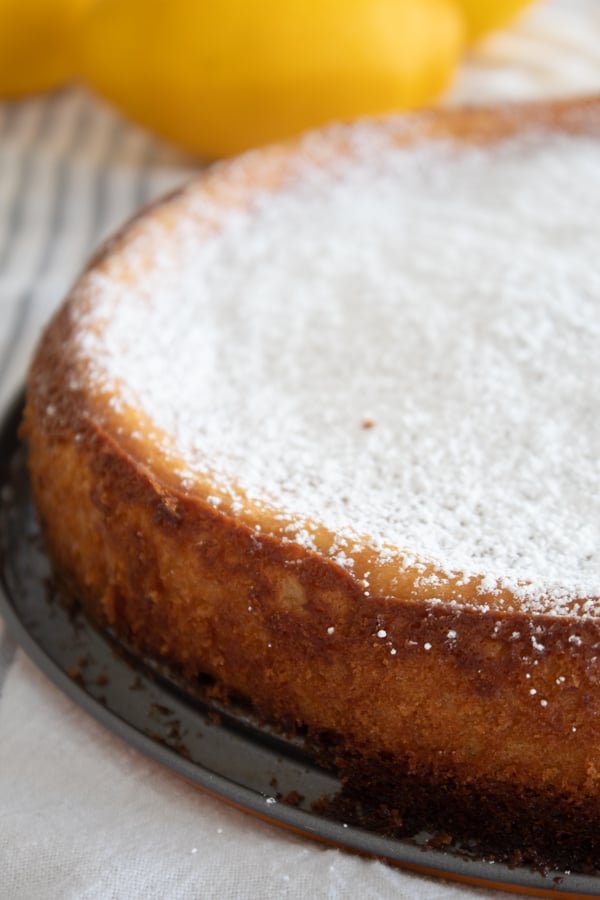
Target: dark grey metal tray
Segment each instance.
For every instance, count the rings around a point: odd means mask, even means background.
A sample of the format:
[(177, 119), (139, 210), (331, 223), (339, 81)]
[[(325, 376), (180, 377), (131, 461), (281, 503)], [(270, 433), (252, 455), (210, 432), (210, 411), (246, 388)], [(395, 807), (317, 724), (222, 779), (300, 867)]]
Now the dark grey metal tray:
[(576, 873), (540, 872), (473, 857), (459, 850), (434, 847), (422, 833), (409, 840), (395, 840), (313, 811), (312, 804), (325, 796), (334, 796), (341, 788), (336, 776), (315, 764), (304, 750), (301, 739), (289, 739), (258, 723), (247, 709), (224, 709), (201, 688), (195, 698), (184, 692), (158, 666), (135, 659), (108, 634), (99, 632), (55, 590), (31, 501), (24, 452), (17, 435), (23, 400), (19, 397), (5, 413), (0, 429), (0, 613), (14, 637), (43, 672), (74, 701), (116, 735), (198, 787), (246, 811), (314, 839), (427, 874), (478, 885), (542, 896), (599, 897), (600, 878)]

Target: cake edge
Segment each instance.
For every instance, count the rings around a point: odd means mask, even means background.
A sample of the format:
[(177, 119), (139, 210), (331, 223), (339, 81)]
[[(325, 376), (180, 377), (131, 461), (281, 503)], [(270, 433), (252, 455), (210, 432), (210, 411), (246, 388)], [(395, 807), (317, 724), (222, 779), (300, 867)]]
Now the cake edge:
[[(388, 791), (386, 828), (403, 831), (406, 821), (444, 830), (447, 824), (468, 837), (487, 826), (492, 845), (501, 835), (488, 825), (495, 814), (503, 835), (510, 821), (524, 861), (538, 864), (552, 849), (560, 865), (600, 866), (600, 847), (592, 823), (600, 823), (600, 689), (594, 672), (600, 641), (600, 621), (466, 608), (425, 598), (374, 596), (367, 602), (354, 576), (316, 554), (265, 535), (259, 540), (251, 528), (185, 494), (136, 460), (105, 424), (96, 420), (81, 390), (64, 392), (70, 373), (62, 356), (69, 325), (67, 306), (48, 328), (31, 371), (23, 431), (29, 444), (32, 485), (49, 550), (58, 571), (69, 579), (86, 612), (98, 623), (111, 626), (141, 652), (165, 659), (190, 683), (202, 672), (251, 700), (258, 713), (268, 719), (307, 727), (315, 735), (347, 735), (343, 743), (325, 741), (325, 755), (348, 783), (347, 794), (366, 808), (368, 797)], [(482, 121), (481, 140), (498, 137), (486, 114), (451, 112), (421, 119), (436, 137), (441, 121)], [(117, 249), (127, 230), (107, 244), (90, 265), (95, 266)], [(490, 723), (488, 712), (494, 700), (498, 709), (510, 707), (512, 716)], [(509, 110), (506, 120), (516, 130), (526, 112)], [(563, 103), (539, 115), (550, 128)], [(580, 114), (569, 109), (565, 117), (578, 128)], [(372, 821), (385, 812), (378, 808), (365, 814)], [(588, 101), (582, 107), (600, 110), (600, 103)], [(496, 742), (489, 752), (490, 733)]]

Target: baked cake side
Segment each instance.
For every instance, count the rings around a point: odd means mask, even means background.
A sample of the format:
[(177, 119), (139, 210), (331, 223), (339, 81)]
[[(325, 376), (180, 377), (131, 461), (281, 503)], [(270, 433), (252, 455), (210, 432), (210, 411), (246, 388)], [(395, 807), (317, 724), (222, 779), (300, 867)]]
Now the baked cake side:
[[(440, 569), (430, 559), (398, 555), (353, 533), (349, 545), (315, 514), (308, 541), (276, 507), (207, 470), (191, 469), (174, 436), (161, 429), (148, 410), (119, 393), (118, 380), (93, 381), (85, 354), (112, 333), (110, 322), (95, 313), (98, 285), (121, 284), (118, 302), (127, 303), (131, 284), (155, 268), (169, 272), (169, 262), (144, 251), (144, 236), (176, 233), (182, 206), (193, 223), (193, 240), (205, 241), (222, 227), (222, 216), (252, 209), (255, 198), (287, 190), (289, 184), (325, 171), (335, 191), (338, 165), (365, 152), (363, 131), (353, 126), (215, 168), (191, 187), (140, 217), (98, 255), (45, 333), (30, 372), (24, 424), (34, 495), (55, 569), (99, 625), (109, 625), (138, 651), (167, 661), (188, 683), (201, 674), (211, 675), (224, 690), (248, 699), (259, 714), (288, 728), (305, 727), (360, 800), (364, 816), (392, 833), (423, 827), (442, 830), (459, 839), (478, 838), (482, 847), (535, 862), (548, 859), (564, 866), (600, 865), (600, 691), (597, 662), (600, 645), (599, 596), (581, 591), (581, 584), (593, 585), (594, 571), (571, 590), (534, 591), (523, 584)], [(369, 142), (379, 137), (382, 150), (441, 143), (455, 156), (475, 147), (482, 156), (507, 141), (543, 135), (598, 140), (600, 103), (592, 101), (512, 110), (445, 113), (368, 126)], [(312, 486), (310, 467), (301, 475), (305, 497), (321, 496), (322, 485)], [(356, 417), (365, 433), (377, 427), (362, 407)], [(157, 369), (168, 385), (169, 359), (155, 358)], [(591, 248), (593, 238), (585, 219), (579, 240)], [(83, 338), (81, 321), (92, 322)]]

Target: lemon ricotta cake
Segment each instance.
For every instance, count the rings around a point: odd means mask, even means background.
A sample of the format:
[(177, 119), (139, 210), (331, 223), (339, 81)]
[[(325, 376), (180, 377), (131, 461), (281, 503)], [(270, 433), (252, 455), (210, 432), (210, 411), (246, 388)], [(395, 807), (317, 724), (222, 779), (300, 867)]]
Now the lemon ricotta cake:
[(600, 866), (600, 102), (589, 101), (503, 109), (448, 112), (335, 126), (291, 144), (259, 151), (214, 167), (134, 220), (95, 257), (43, 335), (29, 377), (25, 424), (34, 494), (54, 567), (96, 621), (109, 625), (139, 651), (167, 661), (188, 683), (205, 673), (230, 695), (245, 697), (265, 720), (305, 729), (339, 771), (365, 817), (392, 834), (426, 826), (517, 860)]

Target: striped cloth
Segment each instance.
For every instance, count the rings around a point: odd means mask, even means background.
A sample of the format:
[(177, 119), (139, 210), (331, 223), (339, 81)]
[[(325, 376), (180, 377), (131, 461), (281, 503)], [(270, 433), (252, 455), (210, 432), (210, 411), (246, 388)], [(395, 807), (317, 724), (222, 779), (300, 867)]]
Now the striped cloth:
[(0, 390), (2, 401), (22, 376), (24, 362), (41, 327), (82, 266), (87, 256), (103, 237), (144, 204), (185, 179), (193, 170), (192, 163), (145, 133), (129, 125), (105, 107), (92, 101), (83, 91), (71, 90), (21, 103), (0, 105)]
[[(317, 846), (250, 819), (197, 792), (113, 738), (50, 685), (15, 647), (0, 622), (0, 807), (4, 813), (0, 830), (0, 900), (62, 900), (66, 898), (207, 898), (212, 897), (417, 898), (443, 900), (492, 897), (488, 891), (445, 884)], [(22, 383), (27, 363), (42, 326), (98, 242), (141, 206), (189, 177), (197, 165), (123, 120), (80, 90), (69, 89), (48, 97), (0, 106), (0, 402), (3, 406)], [(600, 92), (600, 0), (545, 0), (513, 28), (486, 41), (468, 59), (445, 103)]]

